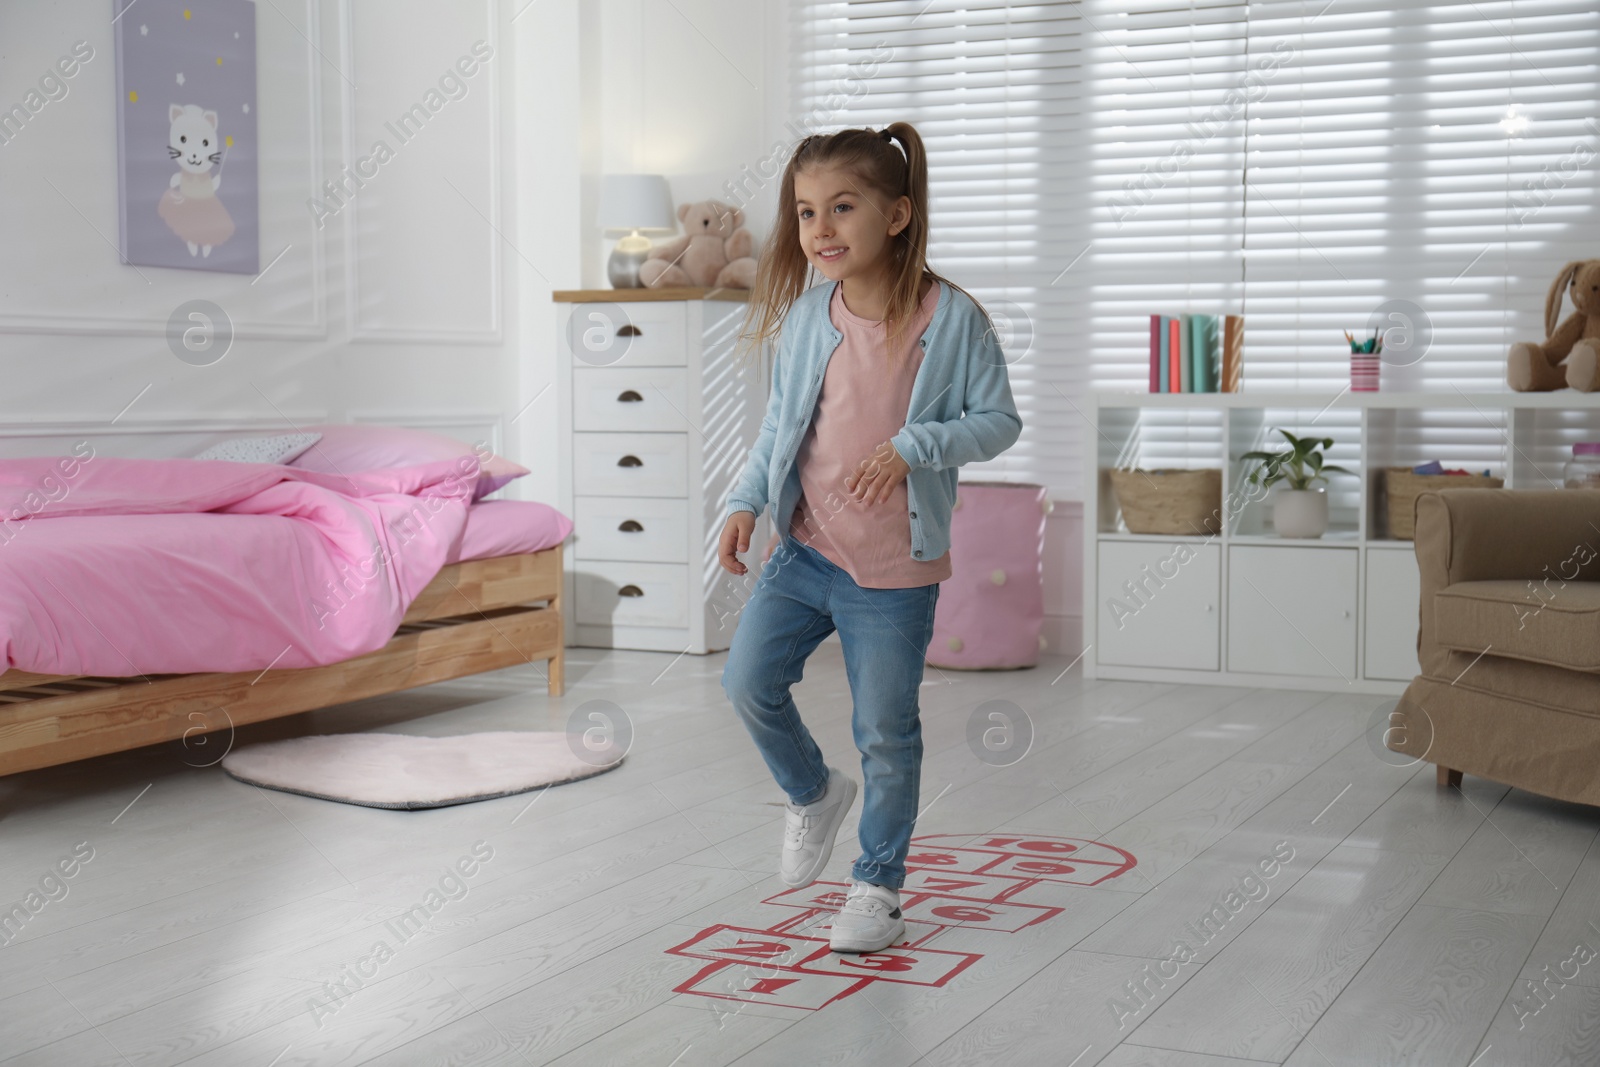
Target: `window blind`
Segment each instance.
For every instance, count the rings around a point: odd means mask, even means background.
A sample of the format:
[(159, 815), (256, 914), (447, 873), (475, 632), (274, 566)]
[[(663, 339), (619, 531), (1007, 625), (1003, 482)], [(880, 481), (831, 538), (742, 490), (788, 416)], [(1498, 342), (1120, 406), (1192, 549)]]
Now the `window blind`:
[(1370, 315), (1392, 302), (1415, 322), (1427, 351), (1384, 368), (1398, 386), (1428, 391), (1505, 390), (1505, 353), (1514, 340), (1542, 340), (1544, 293), (1564, 262), (1593, 255), (1599, 143), (1593, 125), (1600, 84), (1600, 7), (1591, 0), (1477, 0), (1400, 4), (1366, 0), (1339, 0), (1325, 9), (1288, 0), (1267, 0), (1250, 6), (1250, 53), (1287, 55), (1262, 98), (1250, 105), (1245, 190), (1246, 371), (1255, 387), (1338, 389), (1349, 381), (1341, 330), (1366, 330)]
[[(1016, 5), (980, 0), (880, 0), (828, 3), (794, 1), (792, 78), (794, 114), (811, 117), (817, 131), (907, 121), (917, 127), (928, 151), (930, 187), (930, 266), (977, 297), (994, 319), (1007, 352), (1012, 391), (1025, 427), (1021, 439), (997, 461), (963, 467), (962, 478), (1000, 477), (1046, 483), (1057, 498), (1073, 490), (1081, 444), (1088, 364), (1081, 354), (1088, 340), (1080, 335), (1085, 306), (1069, 285), (1051, 286), (1052, 279), (1084, 269), (1072, 260), (1089, 245), (1088, 217), (1077, 202), (1089, 171), (1081, 152), (1085, 31), (1079, 9), (1073, 4)], [(873, 64), (860, 92), (843, 109), (829, 109), (852, 64)]]
[[(1543, 295), (1562, 263), (1592, 256), (1600, 163), (1600, 8), (1591, 0), (1219, 0), (1010, 4), (972, 0), (793, 0), (792, 107), (822, 130), (903, 120), (916, 124), (930, 149), (931, 264), (982, 299), (1010, 330), (1011, 381), (1025, 425), (1022, 441), (997, 463), (966, 468), (963, 474), (1044, 481), (1054, 499), (1081, 499), (1083, 418), (1093, 389), (1146, 390), (1148, 314), (1191, 311), (1245, 314), (1244, 389), (1331, 396), (1350, 381), (1344, 332), (1396, 327), (1412, 345), (1386, 367), (1384, 389), (1503, 391), (1505, 351), (1514, 340), (1543, 338)], [(1184, 466), (1216, 452), (1190, 429), (1192, 414), (1154, 414), (1142, 433), (1140, 464)], [(1455, 441), (1476, 457), (1488, 427), (1464, 427), (1457, 412), (1417, 431), (1445, 454)], [(877, 64), (842, 105), (838, 88), (856, 62)]]

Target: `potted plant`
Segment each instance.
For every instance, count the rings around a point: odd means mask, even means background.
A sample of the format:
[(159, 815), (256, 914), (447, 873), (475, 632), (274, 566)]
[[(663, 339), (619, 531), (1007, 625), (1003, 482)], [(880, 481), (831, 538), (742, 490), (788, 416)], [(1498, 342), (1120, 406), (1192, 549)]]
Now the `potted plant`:
[(1251, 451), (1240, 458), (1261, 461), (1247, 478), (1245, 483), (1268, 489), (1278, 482), (1287, 483), (1275, 499), (1273, 509), (1274, 528), (1279, 536), (1289, 538), (1319, 538), (1326, 532), (1328, 525), (1328, 502), (1325, 488), (1312, 484), (1319, 481), (1328, 482), (1324, 472), (1354, 473), (1342, 467), (1324, 462), (1321, 449), (1333, 447), (1332, 438), (1298, 437), (1281, 428), (1276, 429), (1291, 446), (1282, 452)]

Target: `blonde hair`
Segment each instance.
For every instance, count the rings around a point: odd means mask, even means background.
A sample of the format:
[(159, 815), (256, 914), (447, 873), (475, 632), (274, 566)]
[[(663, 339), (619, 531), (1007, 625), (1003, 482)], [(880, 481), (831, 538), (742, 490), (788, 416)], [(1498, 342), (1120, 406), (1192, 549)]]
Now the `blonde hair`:
[[(929, 269), (925, 260), (928, 240), (928, 183), (927, 158), (922, 138), (909, 122), (895, 122), (881, 130), (854, 128), (804, 138), (793, 152), (782, 176), (775, 223), (762, 250), (740, 337), (751, 354), (757, 346), (778, 334), (792, 305), (807, 288), (811, 265), (800, 243), (794, 177), (800, 172), (834, 165), (847, 172), (864, 191), (892, 202), (902, 195), (910, 199), (911, 220), (890, 242), (892, 262), (885, 314), (886, 348), (895, 353), (921, 301), (921, 283), (925, 278), (944, 283), (968, 296), (987, 318), (987, 312), (970, 293)], [(899, 140), (903, 153), (891, 141)]]

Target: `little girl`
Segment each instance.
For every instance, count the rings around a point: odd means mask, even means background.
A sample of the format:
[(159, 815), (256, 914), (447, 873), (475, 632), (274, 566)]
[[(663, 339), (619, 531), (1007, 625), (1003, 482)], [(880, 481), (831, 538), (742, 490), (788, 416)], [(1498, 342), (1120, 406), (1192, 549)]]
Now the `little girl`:
[[(837, 831), (856, 797), (856, 781), (826, 763), (789, 694), (820, 641), (838, 630), (853, 701), (853, 732), (866, 785), (858, 834), (862, 852), (829, 939), (835, 952), (874, 952), (904, 939), (898, 896), (919, 801), (922, 746), (918, 700), (940, 582), (950, 575), (949, 527), (960, 465), (994, 458), (1016, 442), (1021, 429), (1000, 347), (987, 314), (968, 293), (927, 268), (928, 180), (923, 142), (911, 124), (898, 122), (881, 131), (854, 129), (808, 137), (795, 150), (782, 179), (776, 222), (760, 263), (746, 324), (760, 322), (754, 340), (780, 335), (768, 409), (744, 470), (731, 493), (719, 553), (722, 567), (740, 576), (757, 515), (770, 505), (780, 538), (737, 622), (721, 684), (788, 800), (780, 873), (790, 887), (809, 885), (827, 864)], [(807, 289), (809, 267), (830, 281)]]

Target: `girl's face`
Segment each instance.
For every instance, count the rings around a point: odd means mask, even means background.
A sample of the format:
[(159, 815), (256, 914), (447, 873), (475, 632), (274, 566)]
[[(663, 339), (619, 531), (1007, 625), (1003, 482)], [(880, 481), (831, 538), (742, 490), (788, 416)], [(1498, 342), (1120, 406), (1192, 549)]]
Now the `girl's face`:
[(887, 263), (889, 241), (910, 221), (910, 200), (905, 195), (886, 205), (860, 185), (848, 171), (832, 166), (797, 172), (794, 180), (799, 239), (810, 263), (829, 280), (880, 273)]

